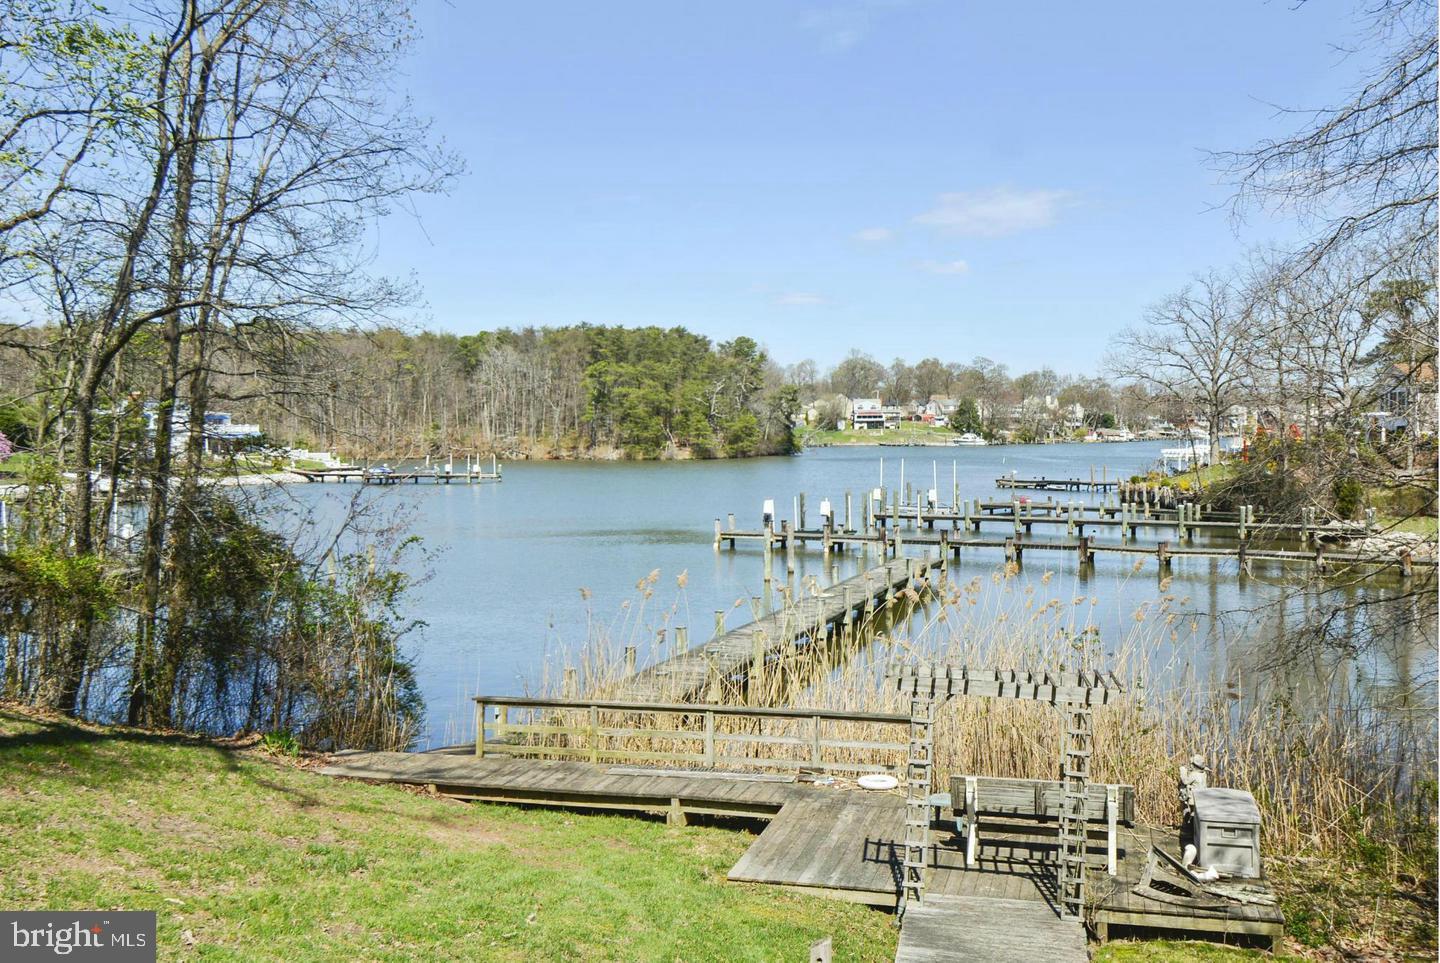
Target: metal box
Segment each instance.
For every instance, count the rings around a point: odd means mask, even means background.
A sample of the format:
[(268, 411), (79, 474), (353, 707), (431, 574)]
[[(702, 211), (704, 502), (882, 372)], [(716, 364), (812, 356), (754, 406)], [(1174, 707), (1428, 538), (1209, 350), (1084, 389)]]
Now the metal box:
[(1224, 874), (1246, 878), (1259, 878), (1261, 874), (1260, 841), (1260, 814), (1251, 792), (1227, 788), (1196, 789), (1194, 829), (1198, 865), (1202, 868), (1214, 868)]

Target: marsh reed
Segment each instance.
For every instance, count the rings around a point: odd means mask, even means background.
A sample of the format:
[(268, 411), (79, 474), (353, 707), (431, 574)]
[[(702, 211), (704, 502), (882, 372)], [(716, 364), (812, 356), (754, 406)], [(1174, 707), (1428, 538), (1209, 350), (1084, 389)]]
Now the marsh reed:
[[(885, 666), (897, 661), (936, 659), (977, 669), (1059, 670), (1083, 668), (1111, 670), (1126, 686), (1124, 697), (1095, 711), (1094, 779), (1136, 786), (1137, 816), (1145, 824), (1176, 825), (1180, 816), (1176, 787), (1177, 765), (1194, 752), (1211, 761), (1213, 783), (1252, 791), (1262, 812), (1264, 848), (1272, 852), (1325, 855), (1346, 851), (1365, 839), (1398, 855), (1418, 842), (1434, 847), (1435, 718), (1378, 712), (1347, 689), (1297, 698), (1280, 684), (1260, 679), (1214, 678), (1185, 654), (1203, 644), (1200, 625), (1166, 583), (1135, 609), (1125, 631), (1103, 636), (1093, 619), (1098, 599), (1082, 592), (1070, 594), (1048, 576), (1022, 579), (1014, 565), (962, 581), (934, 581), (859, 621), (848, 636), (813, 631), (810, 640), (785, 648), (747, 679), (726, 679), (708, 689), (708, 700), (721, 705), (777, 706), (856, 713), (907, 713), (908, 703), (884, 683)], [(1062, 735), (1059, 713), (1044, 704), (959, 698), (942, 705), (935, 724), (938, 779), (961, 773), (1057, 779)], [(594, 624), (585, 644), (556, 654), (533, 690), (538, 695), (620, 699), (632, 662), (642, 667), (671, 654), (683, 610), (684, 574), (675, 581), (679, 599), (667, 609), (654, 610), (660, 572), (636, 585), (641, 597), (608, 626)], [(646, 721), (650, 735), (614, 742), (617, 755), (694, 750), (698, 715)], [(804, 758), (807, 722), (778, 720), (764, 731), (794, 740), (794, 746), (742, 742), (741, 749), (763, 769), (767, 760)], [(827, 739), (863, 745), (896, 742), (896, 728), (870, 721), (827, 725)], [(831, 760), (848, 755), (861, 765), (894, 763), (894, 752), (860, 748), (826, 751)], [(781, 601), (815, 590), (814, 582), (793, 584)], [(744, 732), (755, 723), (733, 719), (729, 731)], [(701, 645), (709, 633), (696, 632), (688, 644)]]

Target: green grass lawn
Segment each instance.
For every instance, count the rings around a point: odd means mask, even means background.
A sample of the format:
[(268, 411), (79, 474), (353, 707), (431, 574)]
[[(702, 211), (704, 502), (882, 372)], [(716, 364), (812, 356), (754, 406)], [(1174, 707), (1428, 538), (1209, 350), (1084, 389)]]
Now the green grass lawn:
[(459, 803), (385, 787), (334, 781), (259, 756), (178, 738), (122, 733), (105, 735), (0, 711), (0, 825), (7, 827), (0, 855), (0, 904), (8, 908), (98, 908), (156, 909), (162, 958), (324, 960), (346, 958), (397, 960), (483, 959), (804, 960), (810, 942), (830, 934), (839, 960), (889, 960), (896, 940), (890, 916), (864, 907), (725, 882), (724, 875), (752, 840), (749, 835), (720, 828), (673, 828), (643, 819)]
[[(354, 958), (372, 960), (802, 960), (812, 941), (831, 935), (837, 960), (892, 960), (897, 939), (891, 914), (865, 907), (725, 881), (725, 874), (754, 838), (747, 833), (716, 827), (673, 828), (647, 819), (463, 803), (391, 787), (333, 780), (258, 753), (182, 737), (75, 726), (0, 707), (0, 905), (7, 909), (152, 909), (158, 911), (161, 958), (304, 961)], [(1205, 943), (1114, 943), (1097, 950), (1098, 961), (1247, 960), (1261, 955)]]
[(836, 430), (804, 429), (801, 434), (805, 443), (809, 445), (862, 444), (872, 444), (906, 442), (944, 443), (961, 433), (949, 429), (921, 423), (907, 423), (898, 429), (857, 429), (849, 428)]

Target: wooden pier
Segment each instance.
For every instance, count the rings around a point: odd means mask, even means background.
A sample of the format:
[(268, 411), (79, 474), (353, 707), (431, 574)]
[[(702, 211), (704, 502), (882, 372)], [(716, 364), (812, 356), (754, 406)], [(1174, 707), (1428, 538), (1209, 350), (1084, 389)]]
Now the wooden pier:
[[(1420, 569), (1436, 570), (1437, 560), (1413, 557), (1401, 550), (1392, 554), (1331, 551), (1320, 545), (1309, 551), (1215, 545), (1184, 546), (1165, 541), (1150, 543), (1113, 543), (1096, 541), (1092, 536), (1057, 539), (1037, 539), (1014, 535), (1002, 538), (965, 536), (947, 529), (908, 531), (883, 527), (875, 533), (814, 530), (798, 530), (769, 536), (788, 552), (792, 544), (796, 549), (870, 545), (887, 554), (898, 556), (905, 546), (935, 548), (957, 559), (965, 549), (1001, 549), (1006, 561), (1022, 563), (1026, 551), (1073, 553), (1082, 564), (1089, 564), (1097, 555), (1108, 554), (1156, 559), (1162, 573), (1169, 572), (1174, 559), (1235, 559), (1245, 572), (1255, 562), (1307, 564), (1322, 572), (1356, 566), (1395, 570), (1407, 578)], [(762, 531), (724, 530), (719, 539), (733, 546), (736, 541), (764, 541), (768, 535)]]
[(741, 682), (772, 659), (791, 650), (798, 640), (852, 635), (866, 618), (895, 599), (899, 593), (926, 579), (930, 570), (941, 566), (940, 560), (899, 557), (784, 605), (740, 627), (726, 631), (721, 623), (724, 613), (717, 612), (716, 637), (638, 672), (623, 683), (624, 698), (645, 701), (688, 701), (700, 698), (720, 685)]
[(423, 482), (433, 484), (470, 484), (503, 480), (500, 466), (496, 465), (488, 471), (478, 467), (460, 471), (451, 471), (442, 467), (402, 470), (350, 467), (331, 469), (290, 469), (310, 482), (335, 483), (345, 484), (354, 481), (363, 485), (380, 485), (419, 484)]
[[(818, 547), (826, 554), (870, 546), (886, 557), (901, 557), (906, 546), (938, 549), (942, 569), (964, 549), (1003, 549), (1006, 561), (1022, 562), (1026, 550), (1073, 552), (1082, 564), (1089, 564), (1097, 554), (1155, 557), (1162, 574), (1170, 571), (1174, 558), (1235, 559), (1244, 573), (1256, 562), (1307, 564), (1322, 573), (1356, 566), (1397, 570), (1402, 577), (1411, 577), (1417, 569), (1436, 569), (1436, 559), (1415, 557), (1406, 546), (1389, 551), (1349, 551), (1328, 543), (1367, 536), (1374, 531), (1373, 522), (1318, 522), (1311, 512), (1298, 524), (1260, 520), (1249, 505), (1230, 513), (1207, 513), (1199, 506), (1181, 503), (1173, 511), (1125, 503), (1114, 506), (1090, 506), (1079, 502), (966, 500), (949, 507), (901, 500), (899, 491), (890, 493), (888, 504), (883, 489), (862, 497), (859, 525), (852, 524), (852, 497), (846, 493), (842, 518), (824, 500), (819, 527), (806, 527), (805, 496), (797, 496), (795, 523), (764, 515), (759, 529), (739, 529), (732, 513), (725, 524), (715, 519), (714, 547), (735, 549), (740, 541), (760, 542), (765, 553), (767, 581), (774, 556), (783, 554), (787, 572), (795, 572), (797, 551)], [(1175, 539), (1141, 543), (1134, 538), (1141, 529), (1173, 531)], [(1035, 527), (1064, 529), (1064, 538), (1047, 540), (1031, 538)], [(982, 525), (1000, 525), (1011, 533), (1005, 538), (980, 534)], [(1116, 532), (1120, 541), (1099, 540), (1085, 530)], [(1301, 548), (1282, 547), (1287, 539)]]
[(1097, 479), (1092, 469), (1090, 479), (1071, 478), (1057, 479), (1043, 477), (1035, 478), (1020, 478), (1015, 473), (997, 478), (994, 483), (998, 489), (1014, 489), (1057, 492), (1104, 492), (1117, 489), (1121, 480), (1104, 477)]
[[(895, 909), (899, 896), (905, 801), (899, 793), (874, 793), (801, 781), (798, 775), (765, 773), (766, 762), (752, 759), (747, 771), (660, 769), (637, 766), (488, 754), (480, 759), (466, 746), (429, 753), (342, 752), (320, 771), (324, 775), (421, 786), (460, 799), (540, 806), (653, 813), (681, 826), (693, 815), (756, 819), (768, 824), (727, 875), (734, 882), (778, 886), (795, 892)], [(954, 830), (954, 812), (942, 807), (930, 837), (927, 892), (922, 903), (906, 908), (896, 960), (941, 959), (966, 948), (982, 959), (1048, 959), (1058, 963), (1085, 960), (1084, 928), (1058, 919), (1055, 886), (1056, 836), (1044, 827), (981, 826), (976, 861), (966, 864), (966, 840)], [(1152, 844), (1177, 851), (1176, 831), (1139, 826), (1120, 828), (1115, 875), (1106, 874), (1107, 850), (1103, 838), (1092, 839), (1086, 854), (1097, 885), (1091, 923), (1102, 941), (1118, 927), (1141, 927), (1177, 938), (1202, 934), (1272, 940), (1283, 934), (1283, 916), (1273, 904), (1214, 901), (1200, 907), (1161, 901), (1137, 893)], [(974, 913), (988, 918), (988, 923), (965, 925)], [(647, 707), (635, 703), (630, 712), (641, 715)], [(706, 707), (694, 706), (692, 716), (702, 717)]]

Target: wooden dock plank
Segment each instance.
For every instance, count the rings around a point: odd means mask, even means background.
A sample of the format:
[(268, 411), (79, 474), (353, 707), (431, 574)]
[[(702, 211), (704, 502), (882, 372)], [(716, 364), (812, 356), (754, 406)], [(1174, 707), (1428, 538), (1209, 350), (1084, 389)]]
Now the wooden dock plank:
[(902, 923), (895, 963), (933, 963), (937, 961), (982, 960), (992, 963), (1030, 963), (1039, 959), (1051, 963), (1085, 963), (1088, 959), (1085, 931), (1080, 923), (1062, 921), (1042, 903), (1026, 900), (929, 896), (920, 905), (907, 906)]
[[(338, 753), (321, 774), (422, 785), (434, 784), (459, 796), (534, 805), (663, 811), (673, 798), (698, 809), (772, 820), (730, 871), (729, 879), (792, 887), (822, 895), (893, 907), (900, 887), (894, 871), (895, 847), (903, 836), (903, 798), (889, 793), (870, 793), (804, 784), (755, 781), (719, 773), (625, 773), (585, 762), (478, 757), (461, 753)], [(932, 867), (927, 874), (927, 900), (1010, 901), (1054, 915), (1054, 836), (1026, 829), (983, 829), (978, 864), (965, 867), (961, 840), (947, 825), (932, 832)], [(1119, 875), (1113, 881), (1104, 876), (1102, 842), (1093, 844), (1091, 880), (1100, 901), (1094, 910), (1097, 924), (1155, 927), (1182, 935), (1240, 933), (1274, 937), (1283, 931), (1283, 916), (1276, 907), (1232, 905), (1216, 909), (1195, 909), (1143, 898), (1131, 892), (1142, 871), (1152, 842), (1174, 849), (1174, 834), (1140, 826), (1120, 829)], [(924, 945), (912, 937), (910, 947), (919, 954)], [(974, 958), (1007, 958), (985, 956), (977, 946)]]
[(755, 634), (764, 635), (764, 653), (767, 658), (786, 652), (795, 641), (824, 631), (826, 627), (841, 622), (849, 609), (864, 610), (867, 601), (880, 602), (912, 584), (918, 573), (939, 565), (938, 560), (902, 557), (893, 559), (768, 614), (639, 671), (625, 683), (620, 697), (626, 700), (660, 702), (697, 700), (703, 695), (712, 678), (731, 679), (746, 677), (755, 659)]

